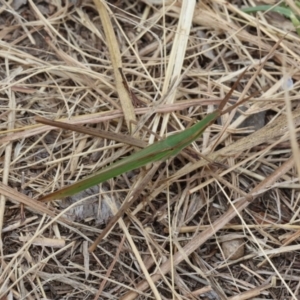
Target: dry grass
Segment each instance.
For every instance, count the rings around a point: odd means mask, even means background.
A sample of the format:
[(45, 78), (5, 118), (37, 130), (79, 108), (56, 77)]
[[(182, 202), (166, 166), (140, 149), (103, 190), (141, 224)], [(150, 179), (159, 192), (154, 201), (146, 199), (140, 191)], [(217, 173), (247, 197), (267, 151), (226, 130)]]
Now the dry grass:
[[(276, 14), (247, 15), (241, 12), (238, 5), (251, 5), (251, 1), (166, 1), (164, 5), (157, 1), (109, 1), (105, 3), (87, 1), (68, 6), (60, 6), (60, 1), (39, 2), (30, 0), (22, 6), (16, 8), (17, 1), (7, 1), (0, 7), (1, 113), (1, 144), (0, 227), (2, 232), (0, 278), (0, 299), (263, 299), (298, 299), (300, 294), (299, 249), (299, 169), (298, 128), (300, 116), (297, 94), (300, 72), (299, 39), (288, 20), (278, 23)], [(156, 139), (184, 129), (213, 110), (245, 67), (249, 69), (231, 100), (235, 101), (267, 86), (260, 96), (247, 102), (240, 116), (234, 122), (232, 113), (209, 128), (193, 145), (171, 160), (125, 174), (70, 199), (56, 201), (47, 206), (36, 201), (40, 196), (67, 185), (137, 149), (127, 145), (126, 135), (130, 134), (148, 144)], [(35, 115), (123, 135), (124, 142), (107, 139), (36, 124)], [(123, 203), (129, 207), (94, 252), (89, 254), (88, 248)], [(231, 247), (240, 242), (241, 257), (228, 257), (226, 247)], [(293, 78), (295, 83), (291, 89), (282, 89), (286, 78)], [(120, 67), (132, 92), (137, 97), (130, 97), (126, 90)], [(258, 126), (242, 127), (238, 126), (247, 118)], [(263, 68), (256, 74), (263, 61)]]

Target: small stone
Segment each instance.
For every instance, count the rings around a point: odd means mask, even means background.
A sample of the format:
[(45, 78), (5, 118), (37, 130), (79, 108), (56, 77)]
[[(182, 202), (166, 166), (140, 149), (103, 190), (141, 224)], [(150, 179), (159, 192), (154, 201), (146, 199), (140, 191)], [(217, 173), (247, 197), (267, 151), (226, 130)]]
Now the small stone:
[(245, 249), (244, 244), (244, 240), (241, 238), (237, 238), (239, 239), (233, 239), (225, 241), (222, 244), (222, 248), (225, 258), (231, 260), (235, 260), (240, 258), (244, 256)]
[[(249, 127), (255, 131), (259, 130), (260, 129), (265, 126), (265, 117), (266, 111), (262, 111), (249, 116), (249, 117), (238, 126), (238, 128), (242, 128)], [(237, 111), (231, 122), (231, 123), (235, 121), (241, 114), (239, 111)], [(246, 111), (247, 109), (248, 108), (242, 105), (238, 108), (242, 111)], [(219, 125), (223, 125), (222, 124), (221, 118), (218, 118), (217, 122)]]

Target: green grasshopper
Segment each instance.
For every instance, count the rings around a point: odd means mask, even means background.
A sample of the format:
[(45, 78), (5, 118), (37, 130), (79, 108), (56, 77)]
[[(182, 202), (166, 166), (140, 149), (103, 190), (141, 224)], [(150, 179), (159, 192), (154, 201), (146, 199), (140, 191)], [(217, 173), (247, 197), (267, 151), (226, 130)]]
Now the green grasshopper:
[[(164, 161), (173, 156), (175, 156), (183, 149), (188, 146), (200, 136), (210, 124), (211, 124), (219, 117), (235, 108), (244, 102), (250, 99), (253, 95), (244, 99), (224, 110), (223, 109), (236, 87), (247, 70), (247, 68), (239, 77), (225, 97), (221, 102), (217, 110), (209, 114), (202, 120), (181, 132), (174, 134), (143, 149), (104, 168), (100, 171), (73, 184), (57, 191), (44, 196), (37, 200), (46, 202), (74, 195), (75, 194), (127, 172), (157, 161)], [(60, 127), (60, 122), (55, 122), (57, 127)], [(37, 118), (38, 122), (42, 122), (42, 118)]]

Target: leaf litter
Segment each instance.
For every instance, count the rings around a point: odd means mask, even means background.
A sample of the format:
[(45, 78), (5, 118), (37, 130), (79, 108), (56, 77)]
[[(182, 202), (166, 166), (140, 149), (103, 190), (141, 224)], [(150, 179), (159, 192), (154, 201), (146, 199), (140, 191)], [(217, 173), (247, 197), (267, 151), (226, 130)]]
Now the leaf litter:
[[(298, 145), (300, 114), (298, 99), (299, 66), (298, 35), (276, 24), (267, 23), (263, 13), (248, 15), (240, 10), (252, 3), (245, 1), (145, 1), (106, 1), (100, 7), (98, 1), (46, 2), (22, 1), (2, 2), (0, 14), (1, 38), (0, 58), (1, 152), (0, 219), (1, 235), (0, 298), (33, 299), (241, 299), (299, 299), (298, 241), (299, 237), (299, 167), (294, 159), (299, 157)], [(74, 182), (137, 150), (126, 144), (126, 135), (147, 144), (190, 126), (213, 110), (245, 67), (251, 67), (232, 96), (231, 103), (267, 86), (265, 90), (245, 104), (237, 119), (231, 114), (209, 127), (202, 137), (181, 153), (165, 162), (123, 174), (71, 199), (52, 202), (47, 206), (35, 200)], [(111, 132), (124, 136), (124, 142), (47, 126), (35, 123), (35, 116), (77, 124), (95, 130)], [(89, 253), (88, 248), (124, 204), (128, 204), (126, 211), (93, 252)], [(232, 259), (223, 252), (222, 244), (229, 236), (239, 240), (244, 248), (242, 257)], [(241, 124), (255, 114), (261, 115), (260, 129)], [(138, 101), (129, 96), (123, 83), (124, 78)], [(25, 220), (20, 212), (19, 203), (25, 204)], [(262, 63), (265, 62), (259, 74), (252, 76)]]

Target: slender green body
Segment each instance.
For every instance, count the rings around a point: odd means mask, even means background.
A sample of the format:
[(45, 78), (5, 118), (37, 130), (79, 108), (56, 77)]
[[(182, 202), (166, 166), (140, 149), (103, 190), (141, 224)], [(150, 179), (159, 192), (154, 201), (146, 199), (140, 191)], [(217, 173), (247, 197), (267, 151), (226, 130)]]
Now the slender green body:
[(181, 132), (175, 134), (161, 141), (156, 142), (149, 146), (141, 150), (106, 167), (99, 172), (96, 173), (58, 191), (45, 196), (39, 199), (40, 201), (45, 202), (70, 196), (103, 182), (127, 172), (141, 167), (153, 162), (161, 160), (165, 160), (172, 156), (178, 154), (181, 150), (189, 145), (200, 136), (207, 127), (212, 122), (220, 115), (219, 111), (215, 111), (206, 116), (205, 118), (191, 127)]
[(199, 137), (209, 125), (217, 119), (221, 115), (231, 110), (249, 99), (251, 96), (244, 99), (228, 108), (223, 110), (231, 95), (242, 77), (247, 70), (246, 68), (241, 74), (230, 90), (220, 104), (217, 110), (209, 114), (202, 120), (191, 127), (155, 143), (141, 150), (106, 167), (99, 172), (62, 189), (41, 198), (38, 200), (45, 202), (70, 196), (103, 182), (129, 171), (139, 168), (153, 162), (164, 160), (179, 153), (181, 150), (189, 145)]

